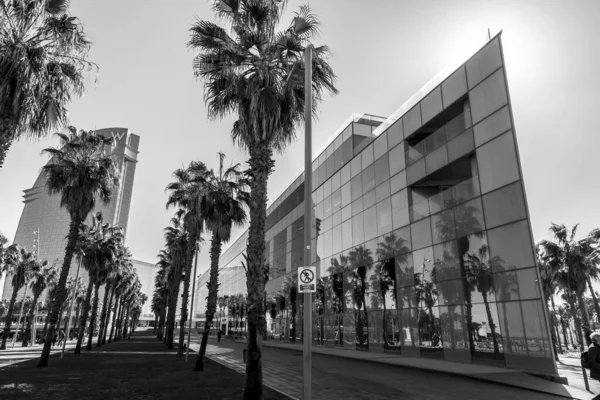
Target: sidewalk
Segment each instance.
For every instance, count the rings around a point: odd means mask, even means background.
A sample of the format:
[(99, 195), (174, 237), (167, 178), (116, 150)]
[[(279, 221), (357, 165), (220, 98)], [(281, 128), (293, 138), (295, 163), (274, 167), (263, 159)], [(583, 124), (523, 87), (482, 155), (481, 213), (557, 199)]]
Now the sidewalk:
[[(575, 387), (581, 390), (585, 390), (585, 385), (580, 362), (580, 357), (578, 353), (574, 353), (576, 354), (564, 355), (559, 354), (559, 358), (557, 365), (560, 375), (566, 377), (569, 382), (569, 386)], [(586, 370), (590, 391), (596, 394), (600, 393), (600, 381), (589, 378), (589, 370)]]
[[(517, 371), (470, 364), (461, 365), (435, 360), (433, 365), (426, 359), (411, 358), (392, 355), (319, 348), (313, 347), (313, 400), (342, 399), (346, 400), (359, 399), (447, 399), (470, 398), (503, 399), (514, 398), (536, 400), (568, 398), (591, 399), (593, 395), (578, 389), (537, 378)], [(302, 395), (302, 361), (300, 345), (263, 342), (263, 371), (265, 384), (275, 387), (297, 399)], [(240, 372), (244, 370), (242, 355), (245, 343), (229, 341), (216, 342), (212, 337), (206, 352), (210, 358)], [(197, 348), (200, 337), (195, 335), (192, 340), (196, 342), (192, 349)]]
[[(456, 363), (439, 360), (411, 357), (402, 357), (394, 354), (384, 353), (375, 353), (347, 350), (317, 346), (313, 346), (313, 352), (325, 355), (353, 359), (416, 369), (466, 377), (477, 380), (559, 396), (567, 398), (590, 399), (600, 392), (600, 385), (594, 388), (590, 383), (590, 392), (586, 392), (580, 372), (581, 387), (553, 382), (533, 376), (518, 370), (500, 368), (482, 365), (462, 363)], [(279, 343), (275, 341), (264, 341), (263, 346), (289, 349), (299, 351), (303, 350), (301, 344)]]
[[(41, 348), (38, 348), (35, 358), (8, 365), (0, 366), (0, 399), (31, 399), (35, 400), (66, 399), (102, 400), (109, 399), (164, 400), (176, 399), (181, 400), (191, 399), (240, 400), (244, 386), (244, 376), (209, 359), (205, 361), (206, 370), (202, 372), (192, 372), (195, 356), (190, 353), (190, 358), (186, 364), (184, 358), (176, 356), (176, 349), (170, 351), (149, 331), (134, 333), (129, 340), (122, 340), (76, 355), (66, 351), (62, 361), (56, 354), (50, 357), (49, 366), (45, 368), (36, 367)], [(289, 400), (289, 398), (265, 387), (265, 400)], [(0, 350), (0, 362), (15, 361), (14, 354), (7, 354)]]
[[(42, 351), (43, 344), (34, 344), (33, 346), (21, 347), (21, 343), (17, 343), (14, 347), (10, 346), (6, 346), (6, 350), (0, 350), (0, 368), (2, 368), (28, 360), (40, 358)], [(74, 349), (77, 342), (76, 340), (69, 340), (65, 349), (65, 354), (70, 350)], [(53, 347), (49, 354), (60, 354), (63, 345)]]

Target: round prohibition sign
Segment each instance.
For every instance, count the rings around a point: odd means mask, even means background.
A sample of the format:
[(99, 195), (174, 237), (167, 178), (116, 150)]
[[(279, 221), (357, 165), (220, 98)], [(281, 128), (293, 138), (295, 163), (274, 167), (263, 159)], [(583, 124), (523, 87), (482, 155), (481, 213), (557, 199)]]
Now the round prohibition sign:
[(302, 283), (311, 283), (314, 279), (314, 273), (309, 269), (304, 269), (301, 274), (300, 279)]

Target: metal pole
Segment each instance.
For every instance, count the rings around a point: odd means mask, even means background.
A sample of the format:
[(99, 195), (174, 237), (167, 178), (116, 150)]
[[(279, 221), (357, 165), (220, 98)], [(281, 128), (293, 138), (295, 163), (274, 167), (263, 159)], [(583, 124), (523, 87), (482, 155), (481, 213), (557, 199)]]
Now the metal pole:
[(26, 284), (21, 306), (20, 314), (18, 320), (15, 336), (14, 336), (12, 345), (13, 349), (15, 345), (18, 337), (19, 330), (25, 302), (27, 293), (28, 285), (29, 284)]
[(188, 336), (187, 340), (186, 353), (185, 362), (189, 361), (188, 360), (189, 351), (191, 334), (192, 326), (192, 320), (194, 300), (195, 290), (196, 273), (197, 269), (198, 253), (198, 248), (196, 244), (194, 271), (192, 276), (193, 280), (192, 285), (192, 293), (190, 307), (189, 319)]
[(80, 256), (77, 270), (76, 275), (73, 286), (72, 295), (72, 299), (68, 315), (67, 328), (67, 332), (65, 332), (61, 354), (61, 359), (63, 359), (64, 354), (66, 346), (67, 338), (68, 340), (71, 324), (71, 318), (73, 311), (74, 305), (76, 301), (75, 297), (77, 289), (79, 273), (82, 261), (82, 256)]
[[(305, 58), (304, 62), (305, 70), (305, 147), (304, 196), (304, 241), (305, 247), (304, 266), (312, 266), (311, 254), (312, 226), (312, 48), (311, 44), (304, 51)], [(308, 293), (303, 293), (304, 297), (303, 362), (303, 400), (311, 400), (312, 358), (312, 292)]]

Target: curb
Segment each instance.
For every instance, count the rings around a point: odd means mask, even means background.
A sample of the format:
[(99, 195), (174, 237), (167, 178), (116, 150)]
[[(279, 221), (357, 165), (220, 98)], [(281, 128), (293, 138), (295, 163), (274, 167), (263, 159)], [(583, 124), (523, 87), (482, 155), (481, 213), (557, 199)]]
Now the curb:
[[(383, 362), (376, 359), (361, 359), (345, 356), (341, 354), (319, 353), (313, 352), (313, 354), (316, 354), (350, 360), (361, 361), (398, 368), (404, 368), (417, 370), (432, 373), (444, 374), (450, 376), (458, 376), (478, 381), (500, 385), (538, 393), (541, 393), (569, 399), (579, 399), (568, 395), (552, 393), (518, 385), (506, 382), (497, 381), (492, 379), (470, 375), (462, 374), (457, 372), (436, 370), (417, 366), (391, 364)], [(289, 351), (300, 352), (303, 350), (299, 350), (285, 347), (275, 346), (267, 344), (266, 346), (272, 348), (276, 348)], [(573, 388), (580, 391), (582, 389)], [(266, 345), (263, 341), (263, 346)]]

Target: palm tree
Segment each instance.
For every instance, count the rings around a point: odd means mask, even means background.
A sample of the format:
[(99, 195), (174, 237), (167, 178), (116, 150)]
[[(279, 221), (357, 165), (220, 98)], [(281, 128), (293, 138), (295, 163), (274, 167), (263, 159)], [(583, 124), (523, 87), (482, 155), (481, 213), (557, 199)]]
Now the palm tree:
[(1, 1), (0, 13), (0, 168), (13, 141), (23, 137), (41, 137), (64, 124), (67, 119), (67, 107), (73, 95), (79, 96), (83, 94), (86, 70), (96, 65), (86, 60), (90, 45), (84, 34), (83, 24), (76, 18), (68, 14), (69, 0), (27, 0), (23, 1)]
[(476, 255), (472, 251), (464, 255), (464, 261), (466, 280), (468, 285), (476, 289), (481, 293), (486, 310), (489, 326), (491, 331), (494, 349), (494, 354), (500, 354), (495, 330), (496, 326), (493, 319), (488, 299), (488, 294), (495, 291), (494, 280), (492, 275), (492, 271), (499, 269), (504, 262), (499, 256), (490, 257), (488, 246), (483, 244)]
[[(557, 281), (560, 265), (555, 258), (549, 258), (545, 256), (545, 247), (542, 241), (536, 245), (536, 263), (539, 269), (543, 293), (546, 301), (545, 307), (556, 315), (556, 309), (554, 300), (554, 296), (558, 288)], [(551, 328), (551, 336), (553, 344), (553, 349), (556, 357), (558, 360), (557, 337), (555, 330)]]
[(166, 333), (164, 341), (168, 348), (172, 349), (174, 345), (174, 340), (173, 336), (175, 324), (177, 302), (182, 276), (187, 262), (188, 236), (183, 228), (183, 224), (180, 218), (174, 217), (171, 221), (172, 225), (166, 228), (164, 236), (166, 241), (166, 246), (171, 254), (172, 260), (170, 271), (172, 275), (170, 282), (167, 319), (166, 324)]
[(31, 333), (33, 323), (34, 323), (35, 310), (38, 303), (39, 298), (45, 289), (48, 283), (48, 277), (56, 273), (54, 267), (48, 266), (48, 262), (45, 260), (41, 262), (36, 261), (31, 265), (32, 267), (30, 279), (30, 286), (32, 290), (33, 298), (29, 313), (27, 320), (27, 326), (25, 335), (23, 337), (22, 347), (28, 347), (28, 340)]
[(168, 303), (170, 285), (169, 276), (170, 266), (171, 264), (170, 255), (166, 250), (161, 250), (158, 256), (159, 260), (157, 264), (158, 270), (155, 279), (155, 292), (159, 299), (158, 305), (159, 307), (159, 315), (157, 331), (157, 338), (162, 341), (163, 337), (163, 333), (165, 324), (166, 314)]
[[(106, 343), (107, 330), (110, 319), (110, 312), (115, 295), (116, 285), (123, 273), (125, 269), (130, 270), (134, 268), (131, 259), (131, 254), (127, 248), (123, 245), (122, 238), (116, 249), (116, 256), (113, 262), (113, 269), (107, 278), (105, 290), (105, 296), (101, 313), (101, 323), (97, 346), (98, 347)], [(110, 296), (108, 296), (108, 292), (110, 292)]]
[(208, 287), (209, 291), (207, 301), (205, 326), (198, 356), (194, 370), (201, 372), (204, 368), (203, 359), (205, 354), (209, 333), (217, 306), (219, 260), (223, 243), (227, 243), (231, 236), (232, 226), (242, 226), (246, 220), (245, 208), (249, 200), (249, 196), (246, 190), (246, 181), (243, 177), (239, 163), (226, 168), (224, 167), (225, 153), (218, 152), (219, 168), (217, 175), (212, 169), (208, 171), (204, 170), (201, 174), (197, 174), (195, 180), (198, 184), (201, 195), (198, 199), (198, 215), (204, 223), (205, 228), (212, 233), (210, 253), (211, 263)]
[[(263, 301), (266, 205), (268, 177), (274, 168), (273, 150), (282, 151), (295, 138), (295, 129), (303, 122), (304, 104), (303, 67), (302, 54), (319, 30), (319, 22), (307, 6), (301, 7), (288, 28), (280, 32), (275, 31), (285, 11), (287, 1), (218, 0), (213, 3), (216, 14), (231, 24), (232, 38), (227, 30), (209, 21), (197, 21), (191, 29), (190, 47), (200, 52), (193, 62), (195, 75), (205, 81), (206, 99), (210, 117), (220, 118), (233, 113), (238, 118), (232, 129), (232, 139), (249, 152), (249, 171), (251, 195), (247, 280), (248, 304), (248, 353), (245, 398), (262, 399), (262, 367), (261, 346), (257, 336), (265, 336)], [(315, 49), (312, 63), (314, 106), (318, 106), (326, 91), (336, 93), (334, 73), (327, 62), (328, 48), (323, 46)]]
[[(589, 344), (589, 337), (590, 329), (586, 306), (583, 297), (586, 288), (587, 278), (589, 271), (589, 265), (585, 246), (585, 240), (579, 241), (574, 240), (578, 225), (576, 225), (569, 231), (565, 226), (552, 223), (550, 228), (555, 240), (554, 242), (546, 240), (538, 243), (544, 250), (543, 259), (547, 262), (558, 265), (558, 270), (556, 280), (560, 288), (564, 291), (565, 297), (569, 304), (572, 310), (576, 310), (575, 301), (576, 301), (583, 320), (583, 322), (575, 312), (573, 315), (580, 347), (584, 347), (584, 339)], [(581, 334), (583, 329), (585, 335)]]
[(13, 290), (5, 319), (5, 323), (0, 350), (5, 350), (7, 341), (12, 323), (14, 308), (18, 292), (26, 283), (29, 279), (36, 262), (33, 253), (27, 252), (24, 248), (17, 244), (13, 244), (6, 249), (2, 271), (8, 276), (12, 276), (12, 290)]
[(591, 282), (600, 280), (600, 270), (597, 265), (600, 261), (600, 229), (597, 228), (592, 230), (585, 239), (581, 241), (586, 257), (586, 262), (588, 265), (587, 283), (593, 302), (597, 317), (600, 319), (600, 306)]
[(104, 150), (113, 143), (113, 139), (96, 135), (92, 132), (80, 131), (78, 135), (75, 127), (69, 127), (69, 134), (57, 133), (61, 141), (62, 148), (49, 148), (42, 151), (52, 157), (49, 163), (42, 168), (46, 178), (46, 186), (50, 195), (61, 194), (60, 205), (66, 209), (71, 219), (63, 264), (57, 286), (55, 297), (50, 314), (50, 324), (38, 366), (47, 366), (53, 337), (59, 316), (59, 311), (67, 296), (66, 290), (66, 283), (68, 274), (77, 243), (80, 226), (94, 208), (98, 199), (106, 205), (110, 203), (112, 190), (118, 183), (116, 164), (113, 158)]
[(185, 325), (187, 318), (189, 291), (194, 253), (199, 250), (198, 243), (202, 240), (201, 235), (203, 232), (203, 223), (199, 210), (202, 185), (205, 176), (208, 172), (206, 166), (201, 162), (192, 162), (187, 169), (177, 169), (173, 175), (176, 180), (167, 186), (166, 190), (170, 192), (167, 203), (167, 208), (174, 206), (178, 206), (179, 210), (179, 216), (183, 221), (183, 228), (186, 235), (188, 236), (186, 254), (183, 269), (183, 288), (181, 309), (180, 334), (177, 356), (183, 356), (183, 345), (185, 334)]

